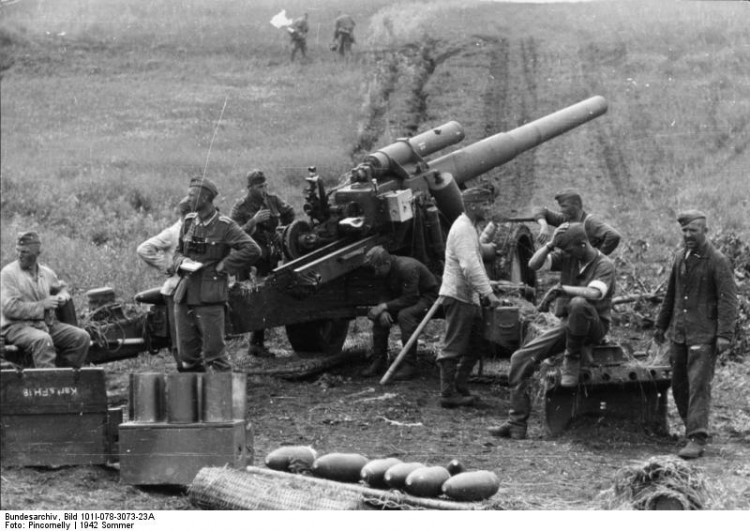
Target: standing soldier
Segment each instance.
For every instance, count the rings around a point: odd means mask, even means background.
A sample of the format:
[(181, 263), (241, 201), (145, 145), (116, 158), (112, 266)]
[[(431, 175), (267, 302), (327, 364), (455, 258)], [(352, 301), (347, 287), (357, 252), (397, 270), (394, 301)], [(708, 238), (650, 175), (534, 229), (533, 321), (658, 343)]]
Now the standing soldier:
[(236, 223), (226, 216), (220, 215), (213, 202), (219, 191), (209, 179), (195, 178), (190, 181), (188, 195), (193, 211), (185, 217), (174, 259), (174, 268), (182, 276), (174, 293), (176, 323), (182, 369), (188, 372), (204, 372), (207, 368), (216, 371), (230, 371), (231, 367), (225, 348), (225, 314), (228, 297), (228, 274), (234, 274), (257, 261), (261, 254), (260, 248)]
[[(365, 256), (364, 265), (372, 269), (376, 277), (385, 278), (386, 295), (389, 299), (371, 308), (368, 313), (368, 317), (373, 323), (373, 359), (371, 365), (361, 374), (366, 377), (375, 376), (385, 371), (387, 364), (388, 338), (391, 326), (395, 323), (399, 324), (402, 344), (406, 344), (438, 296), (438, 281), (425, 265), (413, 258), (392, 255), (381, 246), (376, 246), (369, 250)], [(416, 376), (416, 342), (407, 353), (403, 364), (393, 377), (397, 380), (407, 380)]]
[(355, 40), (353, 32), (356, 24), (353, 18), (347, 14), (341, 14), (336, 18), (332, 44), (331, 49), (338, 52), (340, 56), (344, 57), (351, 47)]
[(37, 232), (29, 231), (19, 235), (16, 246), (17, 260), (3, 267), (0, 273), (0, 328), (4, 339), (30, 354), (35, 368), (73, 367), (80, 368), (86, 360), (90, 344), (90, 336), (86, 331), (70, 324), (60, 322), (55, 312), (71, 302), (71, 295), (52, 269), (38, 262), (38, 258), (41, 253), (41, 242)]
[[(245, 196), (237, 201), (233, 207), (230, 216), (238, 225), (261, 246), (262, 256), (255, 264), (259, 276), (266, 276), (277, 266), (281, 258), (281, 246), (280, 237), (277, 231), (278, 227), (287, 225), (294, 220), (295, 214), (293, 207), (276, 195), (268, 193), (267, 178), (261, 170), (255, 169), (247, 174), (247, 192)], [(273, 357), (273, 354), (264, 346), (265, 330), (252, 331), (249, 350), (249, 354), (261, 357)], [(239, 276), (247, 279), (248, 269)]]
[(533, 216), (541, 227), (537, 238), (538, 243), (545, 244), (550, 241), (554, 230), (553, 227), (557, 227), (566, 222), (571, 223), (583, 223), (588, 239), (592, 246), (607, 255), (611, 254), (619, 244), (621, 236), (614, 228), (583, 210), (581, 195), (574, 191), (565, 191), (556, 195), (555, 199), (558, 203), (561, 212), (551, 211), (544, 207), (537, 209)]
[(738, 309), (737, 293), (730, 261), (707, 240), (706, 214), (696, 210), (689, 210), (678, 215), (684, 242), (684, 249), (679, 250), (675, 256), (665, 297), (656, 321), (655, 339), (659, 344), (664, 342), (666, 332), (670, 339), (670, 355), (672, 366), (672, 392), (675, 403), (686, 429), (687, 443), (677, 454), (684, 459), (693, 459), (702, 456), (708, 437), (708, 424), (711, 396), (711, 385), (717, 355), (728, 348), (733, 338)]
[(307, 48), (306, 43), (307, 34), (309, 30), (308, 19), (308, 13), (304, 13), (304, 15), (295, 19), (287, 28), (291, 38), (292, 44), (291, 61), (293, 62), (298, 51), (302, 54), (303, 59), (307, 59), (306, 52)]
[(191, 211), (191, 201), (186, 197), (179, 202), (177, 209), (179, 214), (179, 220), (156, 235), (143, 242), (138, 246), (136, 251), (138, 255), (145, 263), (161, 272), (168, 277), (163, 284), (160, 291), (164, 298), (167, 311), (167, 316), (171, 345), (171, 350), (179, 371), (181, 367), (174, 314), (174, 301), (173, 294), (180, 277), (173, 269), (174, 254), (177, 248), (181, 228), (185, 217)]
[(465, 210), (453, 223), (447, 237), (444, 270), (439, 295), (445, 298), (443, 303), (446, 325), (443, 347), (437, 358), (440, 371), (440, 406), (447, 408), (473, 405), (476, 399), (468, 390), (468, 378), (481, 353), (482, 323), (480, 298), (493, 307), (500, 305), (500, 301), (494, 294), (483, 263), (482, 249), (475, 223), (487, 218), (493, 199), (492, 192), (482, 188), (472, 188), (462, 194)]

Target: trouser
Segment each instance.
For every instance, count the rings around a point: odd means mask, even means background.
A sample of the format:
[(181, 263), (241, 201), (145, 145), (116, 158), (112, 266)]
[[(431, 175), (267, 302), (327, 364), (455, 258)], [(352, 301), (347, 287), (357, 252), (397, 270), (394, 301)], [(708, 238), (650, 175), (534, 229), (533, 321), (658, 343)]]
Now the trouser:
[(442, 347), (437, 357), (438, 362), (445, 359), (461, 360), (462, 364), (470, 363), (472, 367), (481, 356), (482, 348), (482, 319), (480, 306), (460, 301), (451, 297), (445, 297), (443, 304), (445, 315), (445, 333)]
[(170, 351), (177, 365), (178, 369), (181, 367), (181, 362), (179, 354), (179, 344), (176, 325), (175, 312), (175, 304), (173, 295), (164, 295), (169, 333), (170, 337)]
[(48, 332), (28, 325), (11, 325), (5, 333), (5, 337), (8, 342), (17, 346), (24, 351), (30, 353), (35, 368), (45, 368), (66, 367), (79, 368), (85, 363), (91, 340), (89, 334), (83, 329), (64, 323), (55, 320), (48, 328)]
[(530, 379), (542, 361), (562, 352), (567, 349), (570, 356), (574, 359), (580, 359), (581, 350), (584, 344), (597, 344), (601, 342), (609, 328), (608, 322), (601, 320), (593, 306), (581, 297), (574, 297), (568, 305), (568, 315), (559, 326), (549, 330), (535, 338), (512, 355), (509, 376), (510, 399), (509, 422), (515, 425), (526, 426), (531, 410), (531, 399), (529, 391)]
[(670, 356), (672, 367), (672, 393), (679, 414), (686, 427), (686, 437), (691, 438), (696, 437), (704, 440), (708, 435), (708, 427), (711, 398), (711, 383), (713, 378), (716, 358), (716, 352), (714, 344), (691, 345), (683, 343), (671, 342)]
[(175, 311), (176, 324), (179, 346), (179, 353), (184, 371), (203, 371), (207, 367), (217, 371), (231, 371), (231, 365), (225, 349), (224, 333), (225, 329), (225, 304), (199, 305), (175, 304)]
[(292, 43), (293, 47), (291, 54), (291, 60), (293, 61), (295, 57), (298, 50), (300, 51), (303, 58), (306, 58), (306, 40), (298, 38), (296, 39), (292, 39)]
[[(405, 345), (411, 337), (434, 302), (436, 298), (435, 296), (424, 296), (419, 299), (417, 303), (412, 306), (400, 310), (396, 316), (396, 322), (400, 328), (402, 345)], [(390, 326), (381, 326), (377, 320), (373, 324), (373, 347), (374, 357), (387, 355), (388, 338), (390, 331)], [(408, 363), (416, 363), (417, 342), (414, 343), (406, 355), (405, 361)]]

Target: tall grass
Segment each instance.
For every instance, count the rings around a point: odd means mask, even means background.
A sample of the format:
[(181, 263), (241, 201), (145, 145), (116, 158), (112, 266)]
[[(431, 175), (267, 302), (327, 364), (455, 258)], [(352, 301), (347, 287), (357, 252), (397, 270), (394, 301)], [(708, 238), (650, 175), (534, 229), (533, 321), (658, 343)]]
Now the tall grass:
[[(27, 0), (4, 9), (0, 30), (10, 41), (15, 64), (1, 80), (2, 265), (13, 259), (14, 231), (34, 226), (42, 231), (48, 263), (80, 289), (112, 284), (126, 297), (159, 281), (135, 257), (135, 245), (173, 221), (173, 210), (191, 176), (204, 174), (219, 184), (218, 206), (226, 213), (243, 192), (245, 172), (258, 166), (271, 176), (271, 188), (300, 208), (304, 169), (313, 164), (333, 183), (353, 162), (351, 157), (373, 84), (374, 58), (390, 46), (429, 40), (440, 61), (426, 87), (428, 126), (456, 118), (464, 124), (469, 142), (486, 134), (482, 93), (495, 82), (487, 74), (490, 62), (483, 39), (506, 40), (512, 52), (533, 39), (538, 56), (530, 117), (539, 117), (598, 92), (610, 101), (610, 112), (598, 122), (608, 144), (620, 154), (630, 179), (620, 191), (603, 177), (607, 170), (585, 165), (602, 152), (589, 126), (539, 148), (533, 202), (548, 204), (557, 189), (569, 185), (584, 189), (592, 210), (607, 216), (631, 240), (646, 238), (657, 249), (650, 258), (662, 259), (679, 238), (673, 218), (678, 209), (696, 206), (707, 210), (713, 230), (733, 230), (749, 241), (748, 199), (750, 195), (750, 36), (745, 28), (747, 9), (741, 2), (618, 2), (546, 5), (381, 0), (353, 5), (343, 0), (308, 3), (297, 0), (284, 3), (289, 17), (310, 12), (310, 64), (290, 64), (288, 37), (267, 22), (281, 7), (271, 0), (243, 1)], [(349, 11), (358, 21), (356, 59), (348, 63), (336, 62), (327, 47), (337, 11)], [(512, 65), (507, 87), (512, 97), (524, 90), (522, 65)], [(517, 117), (507, 116), (507, 125), (514, 128)]]

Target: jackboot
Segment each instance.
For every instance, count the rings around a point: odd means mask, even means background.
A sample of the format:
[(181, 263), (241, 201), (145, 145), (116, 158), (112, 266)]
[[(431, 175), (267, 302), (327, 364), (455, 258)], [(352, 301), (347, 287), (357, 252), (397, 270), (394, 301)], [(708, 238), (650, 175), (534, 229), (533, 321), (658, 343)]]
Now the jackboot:
[(495, 437), (506, 438), (517, 440), (521, 440), (526, 438), (527, 427), (524, 425), (511, 424), (510, 422), (506, 422), (498, 426), (489, 427), (488, 432)]
[(363, 377), (369, 377), (378, 376), (384, 373), (388, 366), (387, 361), (387, 353), (376, 353), (372, 355), (372, 360), (369, 366), (361, 371), (360, 375)]
[(407, 360), (402, 362), (395, 373), (393, 375), (393, 379), (402, 381), (406, 380), (410, 380), (414, 378), (417, 374), (416, 365), (412, 362)]
[(454, 359), (446, 358), (438, 362), (440, 370), (440, 406), (444, 408), (453, 408), (463, 406), (470, 406), (474, 404), (475, 399), (472, 397), (461, 396), (456, 390), (455, 382), (457, 370), (457, 361)]
[(469, 379), (477, 360), (474, 359), (470, 360), (462, 357), (458, 365), (455, 381), (456, 392), (460, 395), (466, 397), (474, 397), (478, 399), (478, 397), (470, 392), (468, 384)]
[(580, 358), (573, 358), (566, 349), (563, 359), (560, 384), (561, 387), (576, 387), (579, 381), (580, 363)]

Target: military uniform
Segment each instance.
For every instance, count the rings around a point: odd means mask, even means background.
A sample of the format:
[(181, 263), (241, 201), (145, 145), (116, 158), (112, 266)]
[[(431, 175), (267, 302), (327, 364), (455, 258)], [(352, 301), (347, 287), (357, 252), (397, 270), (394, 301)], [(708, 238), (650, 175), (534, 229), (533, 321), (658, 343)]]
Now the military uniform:
[[(406, 344), (427, 312), (438, 297), (438, 285), (435, 277), (424, 264), (411, 257), (393, 256), (390, 270), (385, 279), (387, 293), (394, 298), (385, 302), (386, 310), (393, 317), (400, 327), (402, 344)], [(388, 337), (390, 332), (390, 326), (385, 326), (376, 319), (373, 323), (373, 349), (375, 358), (387, 358)], [(414, 344), (407, 354), (404, 362), (412, 367), (416, 366), (416, 344)]]
[[(175, 270), (180, 271), (181, 279), (174, 293), (176, 325), (183, 371), (202, 371), (207, 366), (217, 370), (232, 370), (226, 354), (224, 341), (226, 304), (228, 297), (228, 274), (235, 274), (255, 262), (261, 255), (260, 246), (231, 219), (215, 211), (206, 219), (201, 219), (196, 212), (186, 215), (181, 231), (174, 262)], [(202, 263), (203, 267), (193, 272), (189, 272), (179, 266), (187, 258)], [(216, 272), (216, 266), (223, 262), (224, 272)]]
[(291, 54), (291, 59), (293, 62), (298, 50), (301, 53), (303, 58), (306, 58), (306, 39), (309, 28), (306, 15), (295, 19), (289, 27), (289, 33), (292, 40), (292, 44), (293, 48)]
[[(276, 195), (268, 194), (265, 199), (255, 198), (248, 194), (236, 202), (231, 211), (230, 216), (236, 223), (260, 245), (262, 252), (262, 257), (255, 265), (258, 269), (258, 274), (262, 276), (266, 275), (276, 267), (281, 257), (280, 242), (276, 232), (277, 227), (287, 225), (293, 221), (295, 216), (294, 208)], [(269, 209), (271, 217), (266, 221), (258, 224), (253, 218), (256, 213), (263, 209)]]

